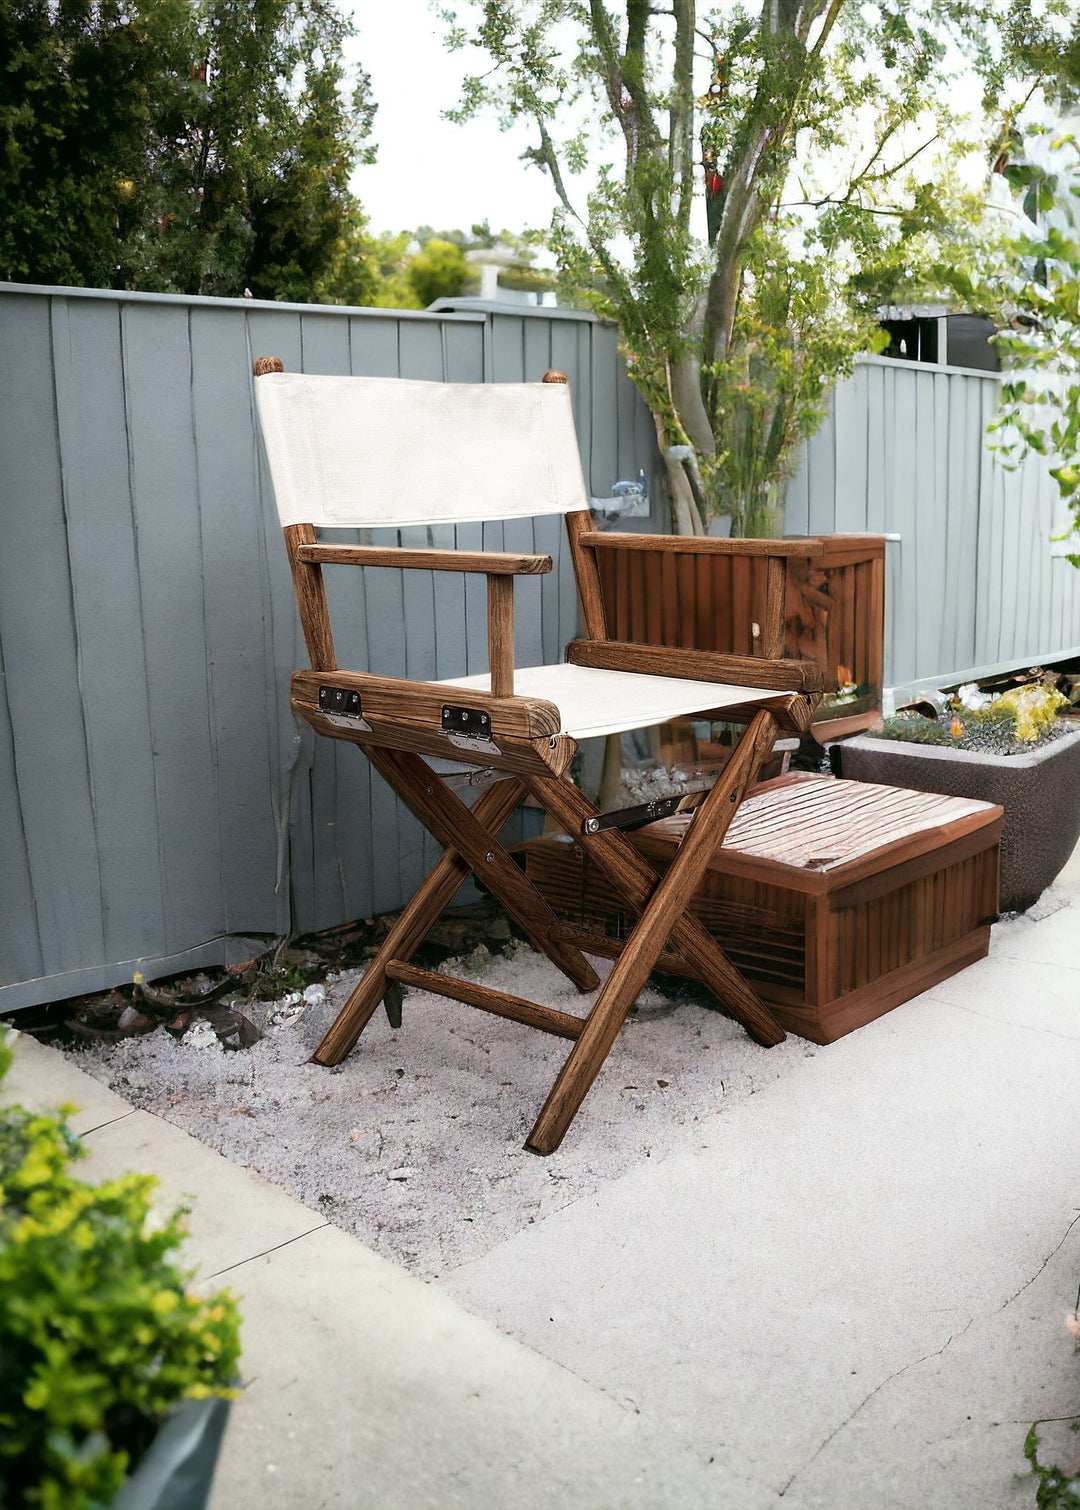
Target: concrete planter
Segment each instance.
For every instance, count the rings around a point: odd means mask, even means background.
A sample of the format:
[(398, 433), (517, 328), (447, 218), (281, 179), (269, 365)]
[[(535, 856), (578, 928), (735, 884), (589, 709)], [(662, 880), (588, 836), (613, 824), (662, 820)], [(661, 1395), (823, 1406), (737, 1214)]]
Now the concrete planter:
[(227, 1398), (184, 1399), (166, 1416), (157, 1434), (112, 1502), (112, 1510), (205, 1510), (231, 1403)]
[(1005, 813), (1001, 844), (1001, 910), (1025, 910), (1063, 869), (1080, 837), (1080, 732), (1075, 732), (1028, 753), (1003, 756), (860, 736), (839, 745), (842, 774), (845, 778), (986, 801), (1000, 805)]

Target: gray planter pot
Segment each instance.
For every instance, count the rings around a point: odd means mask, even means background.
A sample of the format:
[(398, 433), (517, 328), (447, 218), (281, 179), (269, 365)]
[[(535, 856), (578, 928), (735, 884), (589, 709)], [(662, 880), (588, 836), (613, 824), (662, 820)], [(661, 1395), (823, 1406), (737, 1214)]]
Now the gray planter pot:
[(205, 1510), (231, 1401), (216, 1397), (199, 1400), (185, 1400), (169, 1413), (151, 1444), (139, 1460), (134, 1471), (112, 1502), (112, 1510)]
[(1003, 756), (859, 736), (832, 748), (840, 753), (840, 769), (845, 778), (981, 800), (1000, 805), (1005, 811), (1001, 845), (1001, 910), (1023, 910), (1031, 905), (1067, 863), (1080, 837), (1080, 733), (1076, 731), (1029, 753)]

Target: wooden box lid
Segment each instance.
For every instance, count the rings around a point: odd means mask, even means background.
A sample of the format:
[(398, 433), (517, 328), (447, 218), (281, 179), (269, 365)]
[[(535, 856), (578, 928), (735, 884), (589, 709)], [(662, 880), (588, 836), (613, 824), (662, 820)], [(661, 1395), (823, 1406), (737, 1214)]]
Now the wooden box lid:
[[(1003, 809), (985, 802), (806, 773), (792, 773), (755, 786), (741, 806), (722, 845), (723, 858), (715, 863), (718, 870), (806, 892), (832, 892), (973, 834), (980, 834), (982, 848), (998, 842)], [(689, 814), (658, 821), (632, 836), (641, 850), (667, 861), (691, 819)]]

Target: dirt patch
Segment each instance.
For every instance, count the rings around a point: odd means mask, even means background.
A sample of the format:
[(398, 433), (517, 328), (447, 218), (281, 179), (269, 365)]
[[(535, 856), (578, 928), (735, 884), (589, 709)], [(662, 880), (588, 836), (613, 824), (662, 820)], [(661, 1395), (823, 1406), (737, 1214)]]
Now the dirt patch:
[[(547, 1159), (523, 1151), (524, 1140), (568, 1049), (565, 1042), (427, 993), (406, 993), (403, 1026), (394, 1033), (380, 1011), (344, 1064), (331, 1070), (309, 1063), (310, 1055), (361, 972), (329, 979), (298, 1011), (273, 1001), (245, 1007), (266, 1034), (248, 1049), (226, 1049), (208, 1023), (195, 1025), (179, 1040), (164, 1030), (68, 1051), (79, 1066), (141, 1108), (162, 1116), (241, 1165), (250, 1167), (377, 1250), (425, 1278), (434, 1278), (482, 1254), (526, 1225), (591, 1193), (644, 1160), (699, 1147), (709, 1139), (708, 1120), (817, 1051), (794, 1037), (774, 1049), (761, 1049), (733, 1021), (690, 1000), (672, 1000), (650, 985), (642, 994), (561, 1150)], [(512, 944), (504, 955), (481, 948), (447, 964), (448, 972), (581, 1015), (590, 1004), (542, 957), (525, 944)], [(593, 961), (603, 977), (611, 964)]]

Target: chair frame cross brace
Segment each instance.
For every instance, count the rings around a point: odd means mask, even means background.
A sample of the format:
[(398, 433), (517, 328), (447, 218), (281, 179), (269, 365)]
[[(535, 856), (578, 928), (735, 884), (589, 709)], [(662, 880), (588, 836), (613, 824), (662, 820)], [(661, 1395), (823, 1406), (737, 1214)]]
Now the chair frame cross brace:
[[(443, 847), (444, 853), (403, 910), (312, 1058), (333, 1066), (350, 1052), (380, 1003), (405, 985), (430, 990), (570, 1040), (572, 1046), (525, 1145), (543, 1155), (558, 1148), (651, 971), (658, 966), (700, 979), (759, 1043), (772, 1046), (786, 1036), (771, 1013), (688, 906), (779, 732), (808, 729), (823, 681), (817, 665), (784, 658), (784, 599), (788, 559), (812, 555), (821, 542), (694, 539), (694, 549), (764, 557), (767, 588), (760, 656), (740, 656), (617, 643), (608, 638), (596, 553), (621, 538), (595, 532), (587, 509), (565, 514), (587, 638), (570, 642), (566, 658), (571, 664), (759, 689), (742, 704), (725, 704), (716, 715), (747, 726), (730, 760), (692, 815), (676, 856), (662, 876), (617, 827), (588, 832), (598, 811), (567, 773), (577, 747), (552, 704), (514, 694), (513, 577), (551, 571), (550, 556), (319, 544), (312, 524), (287, 524), (284, 535), (311, 667), (292, 676), (292, 707), (321, 734), (353, 742)], [(469, 873), (475, 874), (532, 941), (581, 991), (596, 991), (600, 980), (578, 945), (589, 937), (561, 923), (497, 838), (510, 815), (527, 793), (586, 853), (638, 918), (626, 940), (602, 942), (616, 960), (587, 1015), (581, 1018), (473, 983), (449, 979), (411, 965), (411, 958)], [(477, 748), (448, 747), (443, 715), (449, 687), (338, 669), (321, 567), (340, 564), (480, 572), (487, 577), (490, 690), (459, 694), (487, 721)], [(490, 768), (502, 775), (469, 806), (421, 756), (449, 756), (456, 761)], [(357, 697), (362, 717), (331, 718), (319, 697), (328, 688)], [(685, 537), (634, 536), (649, 549), (686, 549)], [(255, 377), (284, 370), (276, 358), (259, 358)], [(564, 375), (549, 371), (542, 381), (566, 383)]]

